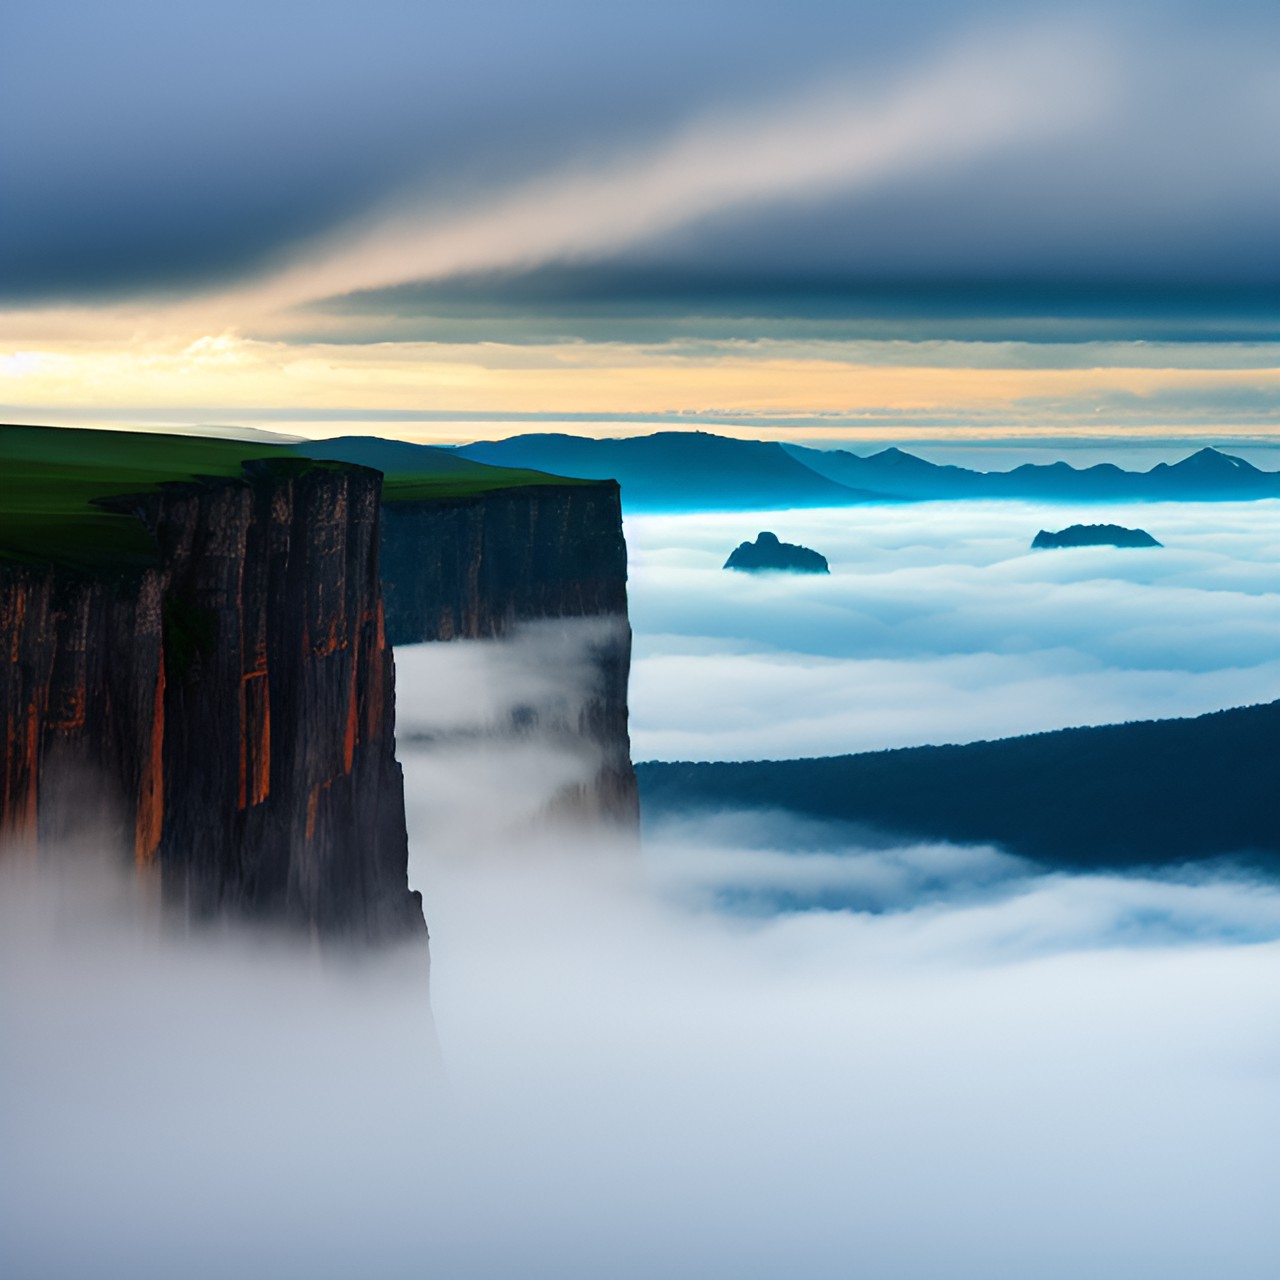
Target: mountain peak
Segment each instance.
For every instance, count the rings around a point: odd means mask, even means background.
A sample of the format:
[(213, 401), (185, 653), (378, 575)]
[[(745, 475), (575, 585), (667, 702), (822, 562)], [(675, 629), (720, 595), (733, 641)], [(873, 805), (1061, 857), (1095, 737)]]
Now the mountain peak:
[(1257, 468), (1243, 459), (1226, 453), (1209, 446), (1206, 446), (1171, 466), (1170, 470), (1205, 472), (1224, 474), (1235, 472), (1256, 472)]
[(937, 470), (936, 465), (895, 446), (890, 446), (869, 456), (866, 460), (871, 463), (898, 468), (909, 468), (919, 471), (931, 472)]

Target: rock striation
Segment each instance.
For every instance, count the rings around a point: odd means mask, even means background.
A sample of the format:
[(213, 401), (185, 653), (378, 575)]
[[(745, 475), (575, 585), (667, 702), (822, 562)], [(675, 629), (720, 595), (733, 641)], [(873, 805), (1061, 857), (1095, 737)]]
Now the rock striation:
[(755, 571), (781, 571), (805, 573), (829, 573), (828, 561), (820, 553), (800, 545), (781, 542), (773, 532), (760, 532), (754, 542), (743, 542), (731, 553), (723, 568), (727, 570)]
[(125, 576), (88, 575), (53, 566), (0, 561), (0, 637), (8, 651), (0, 668), (0, 712), (5, 720), (5, 754), (0, 764), (0, 841), (19, 851), (106, 836), (129, 850), (142, 875), (157, 881), (164, 903), (183, 919), (250, 918), (285, 922), (324, 940), (383, 941), (425, 934), (419, 894), (409, 891), (402, 775), (394, 753), (394, 671), (384, 618), (379, 569), (381, 475), (361, 468), (278, 459), (245, 465), (243, 477), (167, 485), (158, 492), (111, 500), (143, 521), (158, 549), (154, 565)]
[(1112, 524), (1073, 525), (1056, 532), (1040, 530), (1032, 541), (1032, 549), (1051, 549), (1088, 546), (1143, 547), (1159, 547), (1163, 545), (1144, 530), (1128, 528)]
[(388, 636), (393, 644), (509, 636), (521, 624), (547, 619), (598, 619), (604, 624), (592, 630), (593, 687), (581, 704), (577, 733), (594, 751), (599, 762), (593, 782), (558, 801), (558, 812), (606, 821), (639, 831), (638, 791), (630, 757), (627, 698), (631, 645), (626, 596), (627, 561), (618, 484), (607, 481), (592, 484), (538, 485), (493, 490), (465, 497), (385, 503), (382, 526), (382, 568)]

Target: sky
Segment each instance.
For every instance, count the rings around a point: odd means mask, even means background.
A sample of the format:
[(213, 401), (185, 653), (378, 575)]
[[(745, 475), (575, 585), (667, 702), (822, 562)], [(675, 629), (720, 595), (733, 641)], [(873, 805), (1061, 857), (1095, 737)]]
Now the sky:
[(1269, 4), (829, 3), (542, 4), (278, 3), (181, 6), (138, 0), (10, 7), (0, 46), (0, 411), (8, 420), (133, 425), (265, 426), (306, 435), (362, 430), (429, 440), (460, 440), (567, 422), (590, 432), (685, 424), (821, 440), (1201, 437), (1249, 443), (1273, 437), (1280, 390), (1276, 350), (1280, 248), (1274, 231), (1280, 176), (1273, 140), (1280, 109), (1280, 18)]

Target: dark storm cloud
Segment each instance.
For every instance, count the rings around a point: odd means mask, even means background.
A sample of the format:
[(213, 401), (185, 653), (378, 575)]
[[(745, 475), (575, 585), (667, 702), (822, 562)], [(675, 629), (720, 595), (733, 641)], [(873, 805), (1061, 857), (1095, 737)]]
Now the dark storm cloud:
[[(636, 9), (566, 0), (547, 5), (275, 4), (190, 7), (139, 0), (121, 5), (53, 4), (7, 13), (0, 51), (0, 165), (7, 176), (0, 211), (0, 290), (18, 299), (224, 282), (260, 272), (306, 240), (410, 191), (428, 223), (572, 167), (609, 167), (703, 119), (764, 110), (824, 83), (885, 84), (913, 72), (959, 39), (977, 45), (1024, 20), (1026, 6), (916, 2), (884, 9), (814, 1), (797, 7), (663, 1)], [(1119, 63), (1121, 93), (1091, 127), (1043, 143), (1030, 139), (992, 155), (900, 175), (870, 191), (825, 190), (709, 211), (650, 234), (641, 268), (677, 280), (694, 266), (758, 298), (761, 269), (781, 280), (782, 308), (829, 317), (832, 303), (812, 281), (827, 271), (853, 281), (1034, 279), (1257, 284), (1280, 273), (1271, 217), (1280, 179), (1267, 145), (1279, 105), (1267, 56), (1278, 20), (1266, 6), (1240, 4), (1113, 8), (1104, 16), (1059, 12), (1096, 28)], [(690, 296), (666, 299), (677, 317), (706, 289), (695, 281)], [(501, 290), (486, 310), (501, 311)]]
[(824, 69), (855, 39), (868, 51), (892, 56), (907, 43), (910, 21), (941, 7), (917, 2), (891, 18), (820, 2), (807, 5), (802, 21), (786, 20), (769, 6), (661, 1), (636, 10), (569, 0), (534, 6), (499, 0), (465, 6), (380, 0), (358, 6), (333, 2), (180, 6), (149, 0), (105, 6), (73, 1), (7, 10), (0, 45), (0, 163), (7, 179), (0, 211), (0, 280), (10, 297), (184, 283), (252, 269), (297, 239), (333, 225), (408, 183), (428, 183), (441, 196), (518, 180), (579, 150), (608, 147), (667, 128), (711, 101), (749, 95)]
[[(865, 338), (919, 341), (947, 337), (992, 342), (1153, 341), (1231, 343), (1271, 339), (1280, 329), (1280, 300), (1272, 283), (1115, 280), (1098, 268), (1091, 278), (1020, 278), (1004, 267), (1000, 276), (957, 275), (954, 268), (927, 274), (904, 253), (888, 275), (884, 265), (860, 272), (851, 266), (790, 264), (756, 246), (741, 265), (642, 260), (633, 255), (604, 262), (547, 264), (527, 270), (480, 272), (361, 293), (316, 304), (313, 313), (345, 321), (337, 341), (575, 341), (750, 340), (769, 337), (829, 342)], [(307, 335), (305, 317), (295, 332)]]

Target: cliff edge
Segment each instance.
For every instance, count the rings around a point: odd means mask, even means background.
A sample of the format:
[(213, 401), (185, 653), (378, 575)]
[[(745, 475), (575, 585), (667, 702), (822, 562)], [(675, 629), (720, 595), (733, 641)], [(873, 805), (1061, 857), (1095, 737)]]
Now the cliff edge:
[(188, 921), (228, 917), (283, 921), (325, 939), (384, 940), (425, 933), (419, 895), (409, 890), (402, 778), (394, 753), (394, 670), (386, 633), (379, 577), (379, 474), (358, 468), (281, 458), (245, 465), (241, 476), (200, 479), (102, 503), (113, 516), (132, 515), (151, 536), (151, 563), (112, 573), (25, 558), (0, 560), (0, 629), (7, 651), (0, 675), (6, 751), (0, 763), (0, 838), (13, 852), (93, 838), (130, 852), (140, 872), (157, 880), (165, 904)]
[(0, 707), (6, 735), (0, 766), (0, 855), (92, 845), (131, 860), (180, 920), (245, 919), (282, 922), (320, 938), (363, 942), (425, 934), (420, 898), (408, 888), (403, 779), (395, 754), (393, 643), (506, 637), (535, 620), (590, 619), (573, 639), (588, 646), (588, 674), (564, 732), (585, 750), (587, 778), (556, 797), (553, 812), (639, 828), (638, 800), (626, 726), (631, 636), (626, 609), (626, 558), (618, 485), (508, 472), (421, 447), (361, 440), (360, 449), (409, 450), (413, 468), (385, 475), (354, 460), (308, 458), (297, 448), (189, 436), (29, 427), (0, 427), (0, 459), (8, 483), (0, 492)]

